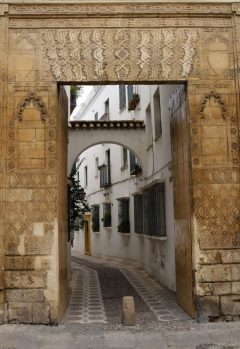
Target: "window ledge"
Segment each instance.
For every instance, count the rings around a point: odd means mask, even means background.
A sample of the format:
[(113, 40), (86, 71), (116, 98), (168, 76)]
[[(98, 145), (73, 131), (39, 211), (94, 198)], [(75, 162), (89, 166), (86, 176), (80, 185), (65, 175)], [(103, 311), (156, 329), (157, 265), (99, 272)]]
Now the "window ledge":
[(142, 233), (135, 233), (136, 236), (140, 238), (144, 238), (146, 236)]
[(99, 235), (100, 235), (100, 231), (97, 232), (93, 231), (94, 234)]
[(166, 241), (167, 241), (167, 236), (164, 237), (150, 236), (145, 235), (145, 238), (151, 240)]
[(131, 233), (123, 233), (119, 232), (120, 235), (124, 237), (130, 237)]
[(110, 231), (112, 230), (112, 227), (104, 227), (105, 230)]

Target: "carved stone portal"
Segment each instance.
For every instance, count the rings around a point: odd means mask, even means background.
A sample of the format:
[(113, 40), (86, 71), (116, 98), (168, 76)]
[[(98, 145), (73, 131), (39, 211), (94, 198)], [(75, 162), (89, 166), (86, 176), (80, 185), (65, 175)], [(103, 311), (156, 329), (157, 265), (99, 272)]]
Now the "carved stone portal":
[[(0, 4), (0, 76), (0, 275), (0, 321), (35, 323), (58, 323), (63, 316), (67, 305), (67, 258), (66, 253), (67, 237), (66, 184), (67, 142), (66, 97), (58, 83), (72, 82), (119, 83), (185, 82), (187, 86), (187, 94), (183, 96), (189, 113), (182, 115), (180, 107), (183, 103), (181, 90), (172, 100), (171, 111), (179, 127), (174, 129), (176, 137), (175, 149), (183, 149), (181, 156), (173, 158), (178, 172), (176, 190), (187, 195), (187, 205), (175, 207), (178, 227), (188, 242), (180, 241), (177, 261), (183, 260), (182, 253), (193, 262), (184, 264), (189, 270), (177, 277), (188, 290), (185, 296), (186, 302), (190, 299), (190, 314), (194, 314), (195, 299), (199, 315), (204, 317), (239, 316), (239, 264), (240, 256), (239, 247), (240, 215), (239, 198), (240, 175), (239, 168), (239, 104), (237, 100), (240, 88), (240, 27), (239, 4), (223, 3), (170, 3), (164, 2), (114, 3), (54, 3), (49, 0), (41, 4), (16, 2)], [(189, 181), (182, 182), (182, 168), (188, 175)], [(188, 220), (183, 226), (181, 220), (187, 209)], [(178, 298), (181, 303), (185, 295), (179, 292)], [(184, 274), (185, 280), (179, 277)]]

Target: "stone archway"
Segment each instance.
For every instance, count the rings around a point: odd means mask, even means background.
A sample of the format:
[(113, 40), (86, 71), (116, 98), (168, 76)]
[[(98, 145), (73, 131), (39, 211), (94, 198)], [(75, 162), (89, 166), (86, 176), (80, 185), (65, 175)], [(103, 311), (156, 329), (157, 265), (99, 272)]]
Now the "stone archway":
[[(239, 309), (237, 305), (238, 291), (234, 284), (238, 279), (239, 232), (239, 140), (239, 48), (240, 4), (231, 2), (215, 3), (161, 3), (157, 1), (152, 3), (95, 3), (69, 4), (62, 2), (54, 4), (50, 1), (26, 3), (11, 0), (0, 3), (0, 77), (0, 101), (1, 151), (0, 176), (1, 180), (0, 247), (0, 311), (5, 314), (5, 320), (33, 323), (59, 322), (67, 305), (66, 284), (66, 263), (63, 257), (66, 229), (66, 197), (62, 189), (67, 181), (61, 167), (66, 161), (66, 126), (63, 107), (58, 107), (57, 94), (57, 82), (84, 82), (165, 82), (188, 81), (188, 86), (189, 144), (188, 149), (192, 157), (188, 167), (190, 173), (191, 205), (188, 216), (193, 244), (191, 248), (192, 263), (189, 267), (193, 278), (186, 283), (194, 296), (199, 314), (212, 317), (223, 315), (239, 315)], [(212, 161), (217, 145), (224, 146), (224, 160)], [(44, 103), (45, 120), (41, 119), (38, 102)], [(220, 118), (224, 119), (225, 130), (223, 134), (217, 124)], [(31, 156), (27, 149), (35, 150), (30, 162), (22, 155)], [(18, 117), (19, 106), (24, 105), (21, 122)], [(32, 103), (24, 103), (30, 92)], [(206, 122), (210, 112), (211, 123)], [(24, 140), (20, 135), (24, 128)]]
[(78, 121), (76, 122), (71, 122), (68, 133), (68, 176), (71, 173), (72, 167), (78, 156), (87, 149), (97, 144), (107, 143), (116, 144), (127, 147), (138, 159), (143, 171), (143, 176), (145, 173), (146, 164), (145, 139), (145, 126), (143, 121), (104, 121), (100, 122), (94, 121)]

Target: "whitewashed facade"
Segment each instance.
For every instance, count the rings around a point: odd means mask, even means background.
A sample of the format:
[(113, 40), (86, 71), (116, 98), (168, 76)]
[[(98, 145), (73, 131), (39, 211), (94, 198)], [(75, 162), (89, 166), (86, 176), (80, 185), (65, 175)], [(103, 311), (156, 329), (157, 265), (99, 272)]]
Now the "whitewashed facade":
[[(141, 172), (136, 175), (130, 175), (130, 151), (124, 153), (123, 148), (124, 144), (119, 145), (113, 144), (102, 144), (93, 146), (80, 154), (80, 160), (84, 158), (79, 171), (80, 181), (86, 192), (89, 205), (99, 208), (99, 229), (91, 234), (92, 256), (110, 256), (134, 261), (144, 267), (151, 274), (170, 289), (175, 290), (176, 285), (175, 270), (175, 248), (173, 198), (173, 188), (171, 168), (171, 144), (169, 107), (168, 100), (177, 87), (173, 85), (149, 85), (127, 86), (109, 85), (107, 86), (95, 86), (82, 108), (75, 118), (79, 120), (95, 120), (108, 117), (112, 120), (127, 119), (144, 120), (146, 125), (146, 139), (145, 150), (147, 154), (147, 171), (144, 177)], [(164, 234), (146, 235), (144, 231), (136, 233), (136, 226), (140, 224), (142, 218), (138, 211), (134, 214), (134, 199), (135, 194), (143, 193), (146, 189), (159, 182), (163, 183), (165, 194), (164, 212), (166, 229)], [(129, 199), (129, 217), (130, 229), (129, 233), (122, 233), (118, 231), (119, 221), (119, 199)], [(100, 188), (100, 173), (103, 165), (107, 165), (110, 160), (111, 180), (111, 185)], [(84, 232), (80, 231), (75, 233), (74, 248), (80, 252), (84, 253)], [(135, 110), (128, 111), (128, 96), (130, 99), (133, 93), (139, 95), (140, 99)], [(103, 227), (106, 222), (101, 220), (106, 212), (105, 204), (110, 204), (107, 208), (111, 207), (111, 223), (111, 227)], [(123, 88), (126, 93), (126, 102), (124, 107)], [(152, 206), (146, 209), (152, 210)], [(97, 230), (95, 225), (93, 230)]]

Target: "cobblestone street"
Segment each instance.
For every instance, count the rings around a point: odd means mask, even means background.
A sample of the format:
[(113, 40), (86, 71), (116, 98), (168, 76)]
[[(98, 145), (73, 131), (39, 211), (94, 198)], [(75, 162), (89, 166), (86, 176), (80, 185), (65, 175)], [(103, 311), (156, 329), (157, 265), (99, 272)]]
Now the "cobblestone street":
[(122, 298), (125, 296), (132, 296), (135, 302), (137, 323), (138, 325), (154, 326), (163, 321), (172, 321), (191, 320), (176, 303), (175, 294), (161, 286), (142, 269), (130, 264), (125, 265), (115, 260), (108, 259), (102, 260), (90, 257), (79, 258), (75, 255), (73, 258), (72, 271), (72, 278), (70, 284), (72, 292), (69, 309), (66, 317), (65, 322), (77, 322), (83, 324), (92, 323), (105, 323), (109, 325), (117, 325), (121, 323), (121, 314)]
[[(161, 286), (143, 270), (133, 265), (123, 264), (119, 261), (108, 259), (101, 260), (89, 257), (80, 258), (75, 255), (72, 259), (72, 273), (70, 281), (71, 297), (68, 311), (61, 325), (57, 327), (45, 326), (7, 325), (0, 326), (0, 349), (143, 349), (240, 349), (240, 339), (239, 322), (223, 323), (225, 322), (200, 324), (188, 317), (176, 303), (174, 294)], [(124, 327), (121, 323), (121, 312), (122, 296), (134, 296), (135, 303), (137, 324), (131, 327)]]

